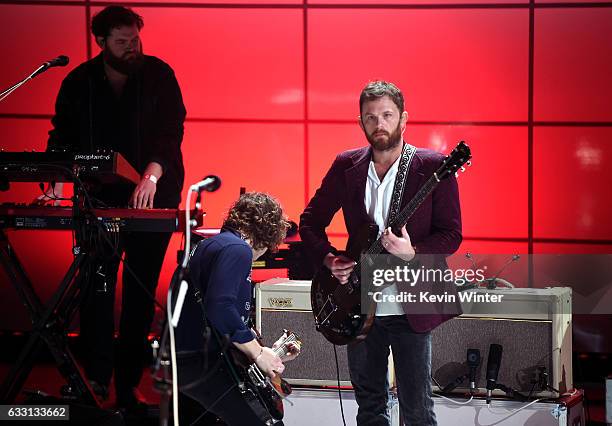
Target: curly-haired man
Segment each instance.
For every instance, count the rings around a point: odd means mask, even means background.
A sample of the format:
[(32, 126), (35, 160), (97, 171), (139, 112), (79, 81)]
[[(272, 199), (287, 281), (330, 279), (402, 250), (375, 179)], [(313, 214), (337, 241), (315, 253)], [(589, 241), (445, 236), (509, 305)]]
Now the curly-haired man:
[[(220, 343), (214, 337), (205, 342), (205, 323), (209, 324), (217, 334), (225, 336), (266, 374), (271, 377), (285, 369), (281, 359), (271, 348), (260, 345), (248, 324), (252, 305), (251, 264), (267, 250), (275, 250), (285, 237), (288, 226), (281, 207), (275, 199), (264, 193), (246, 193), (241, 196), (230, 209), (219, 234), (200, 243), (196, 249), (189, 263), (191, 284), (177, 331), (177, 348), (179, 352), (179, 385), (183, 394), (198, 402), (209, 411), (215, 414), (230, 426), (243, 425), (253, 426), (264, 423), (258, 421), (253, 410), (244, 400), (225, 364), (218, 361), (221, 351)], [(291, 346), (285, 360), (293, 359), (299, 352), (299, 346)], [(205, 381), (197, 380), (207, 376)]]

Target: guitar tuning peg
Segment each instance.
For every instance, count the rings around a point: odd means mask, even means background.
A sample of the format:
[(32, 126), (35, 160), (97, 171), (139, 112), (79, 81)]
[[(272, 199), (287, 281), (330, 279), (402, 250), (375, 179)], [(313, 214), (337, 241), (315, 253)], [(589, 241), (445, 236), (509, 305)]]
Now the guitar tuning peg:
[(472, 162), (471, 161), (467, 161), (466, 165), (469, 166), (473, 165), (472, 164)]
[(466, 168), (463, 166), (460, 168), (461, 172), (465, 172)]
[(458, 172), (455, 172), (454, 174), (457, 179), (459, 176)]

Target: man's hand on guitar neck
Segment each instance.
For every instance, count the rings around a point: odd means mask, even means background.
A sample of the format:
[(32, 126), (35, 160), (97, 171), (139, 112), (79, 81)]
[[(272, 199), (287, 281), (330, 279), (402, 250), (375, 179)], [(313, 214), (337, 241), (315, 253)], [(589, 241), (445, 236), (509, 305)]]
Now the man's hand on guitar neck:
[(342, 284), (346, 284), (350, 275), (354, 268), (356, 262), (349, 258), (342, 255), (336, 257), (333, 253), (328, 253), (324, 259), (324, 264), (330, 271), (333, 276)]
[(386, 229), (381, 237), (381, 242), (386, 251), (406, 261), (412, 260), (416, 256), (416, 251), (407, 232), (405, 225), (401, 229), (401, 237), (397, 237), (392, 231), (390, 227)]
[[(300, 353), (301, 349), (301, 345), (297, 342), (293, 343), (294, 342), (286, 344), (287, 352), (284, 354), (280, 355), (282, 361), (285, 362), (290, 361), (296, 358)], [(277, 350), (284, 342), (287, 336), (284, 334), (273, 344), (272, 349)]]

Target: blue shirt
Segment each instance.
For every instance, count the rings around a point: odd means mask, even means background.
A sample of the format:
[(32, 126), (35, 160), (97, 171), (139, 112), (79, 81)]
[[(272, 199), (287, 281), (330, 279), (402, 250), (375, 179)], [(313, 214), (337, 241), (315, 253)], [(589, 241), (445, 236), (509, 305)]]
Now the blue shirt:
[[(221, 335), (227, 335), (232, 342), (245, 343), (254, 339), (254, 335), (247, 325), (251, 310), (252, 290), (251, 277), (252, 251), (250, 246), (231, 230), (223, 229), (221, 233), (201, 242), (196, 249), (189, 263), (190, 290), (187, 295), (176, 333), (177, 351), (200, 351), (205, 349), (203, 339), (204, 325), (202, 308), (194, 296), (194, 289), (200, 290), (205, 314), (210, 326), (215, 328)], [(214, 336), (209, 344), (217, 346)]]

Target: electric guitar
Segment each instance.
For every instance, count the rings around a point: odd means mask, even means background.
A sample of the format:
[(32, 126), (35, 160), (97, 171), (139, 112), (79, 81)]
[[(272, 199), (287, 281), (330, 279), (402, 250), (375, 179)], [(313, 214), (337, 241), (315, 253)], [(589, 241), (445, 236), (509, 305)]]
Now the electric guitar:
[[(364, 339), (374, 320), (375, 312), (371, 310), (366, 314), (362, 313), (361, 300), (361, 293), (371, 288), (361, 290), (361, 279), (360, 274), (361, 260), (385, 252), (378, 234), (378, 226), (369, 224), (357, 234), (356, 242), (353, 246), (357, 250), (349, 251), (348, 256), (355, 260), (356, 264), (348, 279), (347, 283), (343, 285), (332, 275), (329, 269), (324, 266), (315, 274), (311, 287), (311, 303), (317, 331), (321, 332), (326, 339), (336, 345), (343, 345), (356, 341)], [(401, 211), (389, 226), (395, 231), (402, 228), (426, 198), (440, 182), (454, 174), (460, 169), (464, 171), (463, 165), (469, 162), (472, 155), (468, 145), (461, 141), (446, 158), (438, 169), (428, 180), (414, 197)]]
[[(254, 362), (249, 360), (245, 354), (232, 345), (229, 350), (232, 365), (237, 377), (239, 390), (245, 400), (261, 421), (268, 425), (273, 425), (281, 420), (284, 414), (283, 399), (292, 392), (291, 387), (278, 373), (271, 380)], [(288, 350), (289, 344), (296, 344), (301, 346), (302, 342), (299, 337), (292, 332), (284, 330), (283, 339), (278, 347), (273, 350), (283, 361)]]

